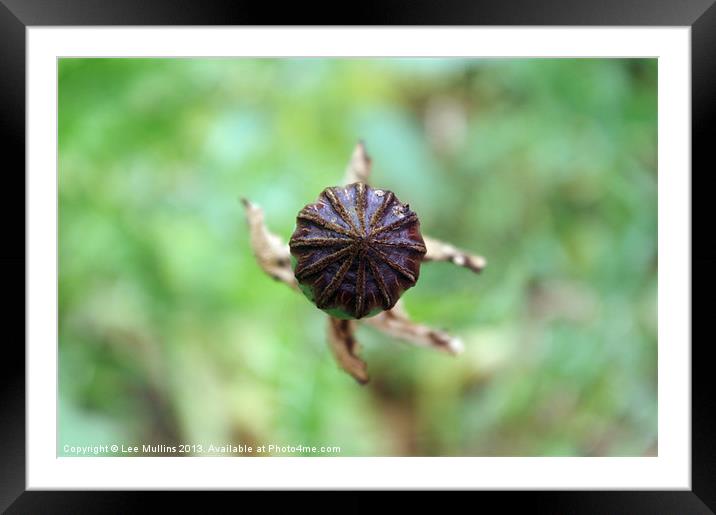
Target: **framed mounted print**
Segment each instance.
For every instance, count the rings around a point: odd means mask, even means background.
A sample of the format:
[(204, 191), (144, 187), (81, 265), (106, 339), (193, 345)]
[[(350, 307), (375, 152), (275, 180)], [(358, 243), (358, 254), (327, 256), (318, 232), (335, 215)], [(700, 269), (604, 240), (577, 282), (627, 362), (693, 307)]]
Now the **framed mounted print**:
[(553, 2), (540, 6), (455, 5), (381, 14), (356, 26), (280, 26), (284, 21), (256, 10), (213, 4), (96, 6), (6, 2), (0, 9), (4, 37), (2, 91), (6, 153), (18, 156), (26, 197), (26, 253), (7, 262), (26, 268), (25, 351), (13, 344), (26, 371), (7, 382), (4, 508), (16, 513), (36, 512), (39, 505), (97, 511), (116, 501), (129, 508), (136, 494), (77, 494), (72, 490), (272, 490), (361, 489), (531, 491), (517, 498), (549, 510), (709, 513), (714, 504), (709, 386), (703, 340), (693, 337), (692, 280), (704, 290), (714, 283), (709, 258), (693, 251), (692, 227), (709, 219), (704, 207), (696, 211), (693, 169), (703, 166), (712, 121), (716, 10), (709, 1), (674, 3), (656, 10), (636, 1), (620, 7)]

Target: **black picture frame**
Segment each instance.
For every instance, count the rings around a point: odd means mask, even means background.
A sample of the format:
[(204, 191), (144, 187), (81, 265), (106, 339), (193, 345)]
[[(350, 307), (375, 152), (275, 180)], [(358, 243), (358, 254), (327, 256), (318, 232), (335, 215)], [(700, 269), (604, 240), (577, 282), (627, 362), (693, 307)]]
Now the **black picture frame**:
[[(706, 236), (712, 217), (705, 203), (696, 200), (709, 194), (708, 187), (694, 188), (697, 169), (704, 178), (714, 167), (707, 167), (708, 154), (713, 143), (716, 101), (716, 0), (604, 0), (597, 2), (567, 0), (473, 1), (396, 1), (357, 5), (346, 20), (346, 7), (338, 2), (333, 6), (284, 3), (280, 8), (267, 4), (230, 1), (179, 2), (166, 0), (126, 0), (120, 3), (91, 0), (0, 0), (0, 126), (4, 179), (17, 182), (6, 189), (6, 199), (25, 199), (25, 179), (25, 146), (26, 28), (31, 26), (94, 25), (343, 25), (347, 20), (356, 25), (470, 25), (691, 26), (692, 118), (692, 279), (692, 331), (691, 347), (692, 351), (692, 489), (688, 491), (480, 492), (509, 508), (527, 504), (538, 511), (578, 513), (713, 513), (716, 509), (716, 426), (713, 415), (716, 405), (707, 351), (710, 339), (695, 337), (713, 302), (694, 302), (696, 290), (704, 294), (716, 286), (716, 251), (709, 250), (709, 238), (696, 239), (699, 227)], [(21, 338), (6, 338), (0, 428), (0, 508), (10, 513), (127, 512), (141, 506), (138, 492), (59, 492), (26, 491), (25, 392), (25, 354)], [(7, 277), (26, 280), (25, 227), (24, 220), (18, 245), (6, 245), (2, 257)], [(6, 319), (14, 324), (25, 319), (25, 303), (6, 294)], [(192, 508), (185, 495), (156, 493), (163, 503), (179, 502), (186, 509)], [(5, 200), (5, 229), (15, 227), (16, 210)], [(699, 325), (695, 324), (697, 314), (703, 315)], [(23, 274), (10, 272), (22, 268)]]

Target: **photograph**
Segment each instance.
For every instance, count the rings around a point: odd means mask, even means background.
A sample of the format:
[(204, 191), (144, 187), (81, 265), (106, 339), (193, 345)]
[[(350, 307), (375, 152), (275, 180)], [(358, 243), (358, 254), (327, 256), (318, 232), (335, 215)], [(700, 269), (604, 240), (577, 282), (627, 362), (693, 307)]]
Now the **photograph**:
[(657, 317), (658, 58), (268, 57), (58, 57), (57, 62), (57, 214), (58, 334), (57, 457), (659, 457)]

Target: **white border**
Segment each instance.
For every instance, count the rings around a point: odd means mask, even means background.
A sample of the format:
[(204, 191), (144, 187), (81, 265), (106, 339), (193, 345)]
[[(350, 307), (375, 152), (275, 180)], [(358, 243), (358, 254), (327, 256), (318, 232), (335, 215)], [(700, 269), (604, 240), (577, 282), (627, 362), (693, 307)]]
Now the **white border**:
[[(27, 138), (28, 244), (27, 357), (27, 488), (319, 488), (525, 488), (690, 489), (690, 29), (686, 27), (658, 28), (287, 28), (60, 28), (30, 27), (27, 34), (28, 123)], [(188, 458), (56, 458), (57, 273), (56, 102), (56, 58), (60, 56), (303, 56), (326, 56), (659, 57), (659, 170), (658, 237), (659, 265), (658, 457), (640, 458)]]

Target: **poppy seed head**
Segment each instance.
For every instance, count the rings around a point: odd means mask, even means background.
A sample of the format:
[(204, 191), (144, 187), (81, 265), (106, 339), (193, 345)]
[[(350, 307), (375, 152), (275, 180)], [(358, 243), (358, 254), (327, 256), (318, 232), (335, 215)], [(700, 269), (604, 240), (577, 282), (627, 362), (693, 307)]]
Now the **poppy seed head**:
[(361, 181), (344, 187), (327, 187), (320, 195), (316, 203), (305, 206), (298, 214), (296, 229), (288, 243), (294, 260), (294, 274), (304, 294), (321, 309), (338, 318), (364, 318), (392, 308), (405, 290), (415, 285), (419, 275), (420, 265), (426, 252), (417, 215), (397, 199), (391, 191), (372, 188)]

